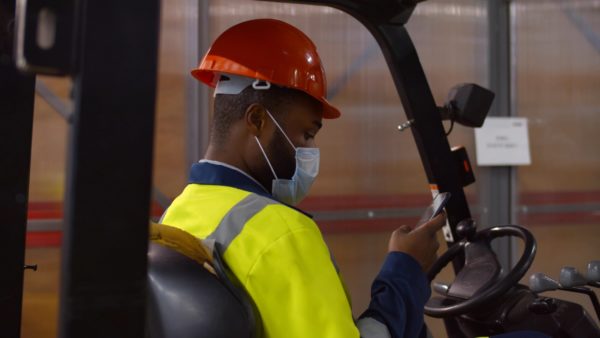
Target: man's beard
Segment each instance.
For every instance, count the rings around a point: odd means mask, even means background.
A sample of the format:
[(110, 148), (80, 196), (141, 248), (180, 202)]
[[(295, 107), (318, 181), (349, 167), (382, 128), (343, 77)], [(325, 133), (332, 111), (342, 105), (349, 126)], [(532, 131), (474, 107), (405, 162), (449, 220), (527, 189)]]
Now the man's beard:
[(295, 151), (282, 133), (282, 132), (276, 129), (275, 134), (267, 148), (268, 155), (271, 161), (278, 178), (289, 179), (294, 175), (296, 165), (295, 160)]

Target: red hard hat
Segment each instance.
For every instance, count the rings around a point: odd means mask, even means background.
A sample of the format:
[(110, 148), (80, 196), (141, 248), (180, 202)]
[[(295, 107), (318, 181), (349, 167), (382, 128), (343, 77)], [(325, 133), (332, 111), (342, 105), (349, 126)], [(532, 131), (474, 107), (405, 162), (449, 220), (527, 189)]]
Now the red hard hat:
[(339, 110), (332, 106), (326, 99), (327, 88), (324, 70), (314, 44), (305, 34), (296, 28), (282, 21), (271, 19), (258, 19), (241, 23), (230, 28), (218, 37), (200, 63), (197, 69), (192, 70), (192, 75), (197, 79), (212, 87), (216, 86), (221, 74), (232, 74), (270, 82), (277, 85), (303, 91), (322, 103), (324, 118), (336, 118), (340, 116)]

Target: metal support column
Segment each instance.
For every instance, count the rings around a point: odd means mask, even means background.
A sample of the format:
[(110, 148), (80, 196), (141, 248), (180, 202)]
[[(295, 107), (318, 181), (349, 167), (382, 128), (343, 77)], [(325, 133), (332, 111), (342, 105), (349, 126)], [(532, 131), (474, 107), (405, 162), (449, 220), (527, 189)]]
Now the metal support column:
[(74, 76), (75, 111), (73, 118), (68, 154), (68, 176), (65, 203), (65, 225), (62, 258), (59, 337), (83, 337), (144, 338), (145, 317), (147, 249), (151, 194), (152, 162), (160, 4), (160, 0), (96, 1), (81, 0), (78, 30), (80, 37), (76, 50), (77, 66)]
[(0, 318), (2, 318), (2, 337), (15, 338), (20, 336), (25, 245), (32, 134), (35, 77), (18, 73), (12, 55), (14, 31), (15, 0), (0, 0), (0, 134), (2, 138), (0, 145), (0, 227), (2, 233), (0, 240)]
[[(510, 0), (488, 0), (489, 44), (489, 87), (496, 95), (489, 116), (510, 116), (514, 113), (511, 108), (511, 73)], [(478, 177), (481, 211), (480, 224), (484, 227), (511, 224), (516, 224), (516, 169), (512, 167), (490, 167), (481, 169)], [(493, 245), (499, 261), (505, 269), (510, 268), (514, 263), (514, 251), (516, 245), (512, 239), (499, 239)]]
[[(197, 80), (190, 76), (186, 76), (186, 89), (187, 135), (186, 147), (187, 147), (186, 169), (203, 157), (208, 146), (209, 138), (209, 121), (210, 99), (208, 87), (200, 84)], [(197, 66), (202, 54), (208, 49), (210, 44), (209, 37), (209, 0), (190, 0), (190, 9), (196, 7), (197, 17), (189, 15), (186, 20), (187, 34), (186, 62), (187, 68), (191, 70)]]

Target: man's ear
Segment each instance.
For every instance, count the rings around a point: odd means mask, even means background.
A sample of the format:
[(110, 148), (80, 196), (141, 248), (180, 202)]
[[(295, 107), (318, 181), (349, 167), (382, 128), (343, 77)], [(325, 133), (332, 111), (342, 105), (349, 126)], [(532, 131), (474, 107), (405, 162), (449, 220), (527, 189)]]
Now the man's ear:
[(261, 104), (254, 103), (249, 106), (246, 110), (244, 115), (244, 119), (246, 127), (252, 134), (256, 136), (260, 136), (265, 127), (267, 115), (265, 108)]

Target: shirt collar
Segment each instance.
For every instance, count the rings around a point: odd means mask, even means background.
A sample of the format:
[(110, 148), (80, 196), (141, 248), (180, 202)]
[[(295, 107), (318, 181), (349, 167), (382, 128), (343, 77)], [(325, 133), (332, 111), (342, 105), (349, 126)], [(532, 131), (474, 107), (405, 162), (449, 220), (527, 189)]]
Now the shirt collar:
[(223, 162), (212, 160), (204, 159), (197, 162), (200, 163), (207, 163), (218, 166), (222, 166), (229, 169), (233, 170), (251, 180), (258, 188), (262, 189), (262, 192), (266, 193), (270, 196), (267, 189), (254, 178), (242, 170), (232, 165)]
[(228, 186), (251, 192), (256, 194), (276, 201), (292, 208), (312, 218), (311, 215), (295, 207), (281, 202), (277, 200), (255, 179), (240, 169), (231, 165), (219, 161), (207, 160), (202, 160), (197, 163), (193, 164), (190, 172), (189, 183), (213, 185), (219, 185)]

